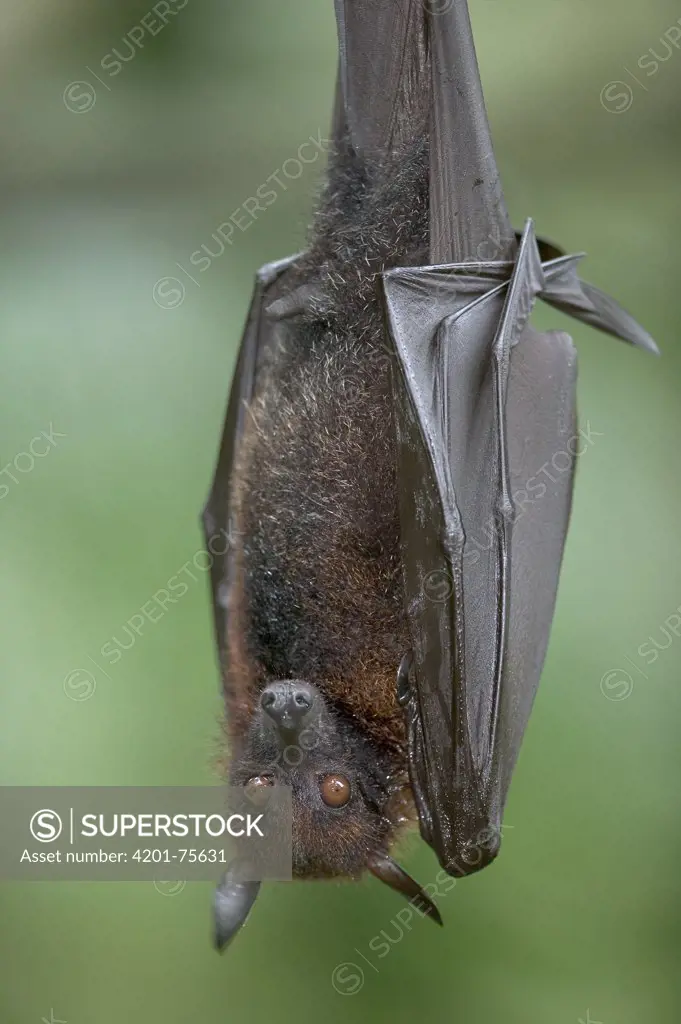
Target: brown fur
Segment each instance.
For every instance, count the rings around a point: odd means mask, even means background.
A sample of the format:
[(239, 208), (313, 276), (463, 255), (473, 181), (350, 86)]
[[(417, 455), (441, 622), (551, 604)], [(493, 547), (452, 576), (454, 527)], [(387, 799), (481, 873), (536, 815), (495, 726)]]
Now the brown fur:
[[(305, 309), (278, 324), (278, 343), (259, 365), (254, 393), (237, 447), (230, 485), (230, 521), (235, 542), (227, 612), (228, 667), (225, 682), (230, 752), (229, 777), (237, 786), (260, 772), (293, 788), (293, 870), (300, 877), (355, 877), (363, 872), (371, 854), (389, 849), (396, 834), (414, 817), (409, 790), (403, 713), (396, 700), (396, 669), (411, 644), (404, 607), (389, 350), (383, 320), (378, 275), (387, 267), (423, 263), (427, 255), (427, 148), (419, 136), (400, 151), (370, 166), (343, 144), (333, 160), (309, 250), (266, 296), (269, 304), (296, 292), (306, 295)], [(264, 686), (278, 680), (302, 680), (316, 689), (317, 743), (297, 768), (283, 761), (259, 699)], [(329, 771), (343, 774), (350, 784), (350, 803), (336, 811), (323, 804), (319, 783)]]
[(427, 153), (418, 139), (391, 160), (367, 167), (346, 147), (335, 157), (309, 252), (299, 263), (291, 285), (313, 283), (313, 297), (305, 314), (293, 321), (286, 340), (259, 379), (239, 449), (232, 485), (232, 515), (239, 543), (237, 581), (230, 597), (228, 616), (230, 665), (227, 689), (232, 736), (238, 743), (262, 685), (275, 678), (301, 678), (315, 684), (333, 704), (351, 715), (377, 743), (403, 755), (403, 717), (395, 699), (396, 668), (410, 642), (403, 607), (393, 426), (387, 349), (376, 275), (386, 267), (423, 261), (427, 230)]
[[(242, 680), (233, 692), (243, 696), (246, 689), (253, 695), (259, 682), (277, 678), (302, 678), (317, 685), (327, 697), (354, 715), (379, 742), (402, 745), (402, 716), (395, 700), (396, 667), (409, 644), (403, 609), (399, 554), (399, 537), (386, 366), (374, 385), (351, 391), (347, 385), (350, 374), (357, 369), (349, 355), (345, 366), (334, 352), (321, 362), (301, 368), (288, 394), (272, 374), (260, 391), (242, 448), (242, 482), (235, 497), (236, 514), (246, 540), (239, 556), (241, 569), (230, 628), (233, 678)], [(269, 625), (265, 617), (291, 619), (293, 636), (272, 650), (261, 640)], [(260, 610), (261, 586), (269, 589), (268, 607)], [(243, 717), (236, 701), (231, 712), (240, 729)], [(250, 647), (244, 644), (244, 628), (250, 623)], [(277, 584), (270, 586), (268, 574), (277, 574)]]

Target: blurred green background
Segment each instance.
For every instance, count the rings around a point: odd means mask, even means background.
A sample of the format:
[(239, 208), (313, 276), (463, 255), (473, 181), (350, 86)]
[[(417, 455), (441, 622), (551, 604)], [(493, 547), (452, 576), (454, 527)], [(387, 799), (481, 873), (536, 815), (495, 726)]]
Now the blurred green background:
[[(64, 1021), (73, 1024), (173, 1024), (304, 1019), (485, 1024), (670, 1024), (681, 1019), (678, 972), (681, 925), (679, 867), (679, 639), (663, 625), (681, 604), (679, 446), (679, 103), (681, 52), (661, 39), (681, 13), (663, 0), (517, 0), (472, 0), (471, 9), (498, 159), (515, 223), (532, 214), (540, 232), (569, 249), (590, 252), (583, 275), (622, 300), (656, 337), (664, 354), (658, 361), (542, 308), (536, 323), (570, 329), (580, 350), (580, 418), (599, 436), (582, 458), (552, 642), (537, 703), (511, 792), (503, 853), (491, 869), (459, 884), (441, 902), (445, 931), (421, 921), (380, 960), (368, 944), (384, 930), (395, 940), (398, 898), (378, 883), (267, 886), (243, 934), (223, 959), (210, 946), (211, 885), (195, 883), (168, 897), (147, 883), (0, 885), (0, 1022)], [(301, 248), (322, 160), (277, 191), (277, 200), (199, 275), (188, 259), (267, 177), (329, 123), (336, 58), (332, 0), (175, 1), (165, 29), (139, 34), (148, 2), (2, 0), (0, 40), (0, 194), (2, 205), (2, 403), (0, 407), (3, 641), (0, 781), (6, 785), (185, 785), (212, 781), (220, 708), (207, 585), (203, 578), (112, 667), (101, 661), (100, 648), (202, 545), (197, 516), (208, 489), (232, 367), (256, 268)], [(422, 882), (435, 878), (436, 861), (415, 841), (404, 862)], [(184, 299), (171, 309), (154, 301), (154, 285), (165, 276), (183, 280)], [(34, 466), (23, 456), (34, 437), (51, 429), (61, 436)], [(349, 962), (337, 987), (359, 990), (349, 995), (332, 987), (334, 968)], [(129, 58), (113, 76), (114, 48)]]

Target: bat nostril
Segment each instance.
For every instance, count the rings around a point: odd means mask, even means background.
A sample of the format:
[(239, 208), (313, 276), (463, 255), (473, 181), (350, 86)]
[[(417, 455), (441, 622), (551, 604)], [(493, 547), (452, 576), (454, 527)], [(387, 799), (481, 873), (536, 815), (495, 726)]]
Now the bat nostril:
[(268, 717), (280, 728), (287, 730), (301, 728), (315, 701), (315, 696), (312, 688), (297, 682), (287, 680), (270, 683), (262, 692), (260, 698), (261, 707)]

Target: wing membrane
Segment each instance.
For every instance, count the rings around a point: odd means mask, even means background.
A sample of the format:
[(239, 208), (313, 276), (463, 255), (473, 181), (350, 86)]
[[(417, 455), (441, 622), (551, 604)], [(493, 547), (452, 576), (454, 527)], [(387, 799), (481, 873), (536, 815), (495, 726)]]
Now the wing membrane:
[[(243, 432), (247, 405), (251, 400), (258, 368), (271, 345), (276, 342), (276, 321), (267, 318), (264, 313), (271, 289), (293, 263), (296, 256), (263, 266), (258, 273), (233, 378), (218, 456), (210, 492), (202, 516), (204, 532), (209, 550), (215, 552), (211, 569), (211, 583), (216, 637), (219, 657), (224, 677), (226, 670), (226, 616), (227, 596), (232, 576), (232, 554), (230, 514), (230, 486), (235, 454)], [(221, 531), (226, 532), (228, 543), (223, 545), (213, 545), (213, 540)]]

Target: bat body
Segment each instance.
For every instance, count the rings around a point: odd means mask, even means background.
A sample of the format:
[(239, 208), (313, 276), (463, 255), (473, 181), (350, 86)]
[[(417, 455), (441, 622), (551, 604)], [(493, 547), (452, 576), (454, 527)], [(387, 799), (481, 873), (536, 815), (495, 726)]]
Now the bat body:
[[(494, 162), (465, 0), (455, 0), (438, 13), (410, 0), (336, 0), (341, 62), (328, 179), (308, 251), (260, 270), (236, 370), (214, 484), (203, 518), (208, 538), (228, 526), (232, 544), (212, 568), (216, 630), (227, 706), (231, 782), (254, 788), (278, 782), (293, 787), (293, 873), (299, 877), (359, 876), (368, 869), (440, 919), (429, 897), (393, 862), (388, 851), (410, 817), (450, 874), (463, 875), (484, 866), (496, 855), (504, 802), (540, 675), (552, 618), (579, 441), (575, 410), (576, 359), (567, 334), (534, 332), (527, 320), (538, 297), (624, 340), (654, 350), (653, 341), (618, 305), (577, 278), (577, 260), (536, 239), (531, 221), (519, 237), (510, 228)], [(216, 899), (217, 943), (224, 947), (243, 922), (258, 892), (227, 872)]]

